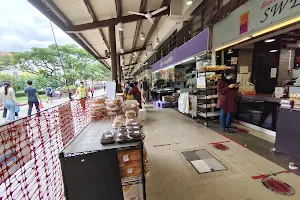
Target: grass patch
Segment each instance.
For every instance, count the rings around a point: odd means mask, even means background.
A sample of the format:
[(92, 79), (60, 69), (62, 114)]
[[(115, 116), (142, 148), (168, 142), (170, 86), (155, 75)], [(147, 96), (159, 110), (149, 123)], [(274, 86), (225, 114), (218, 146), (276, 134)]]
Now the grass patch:
[[(17, 102), (20, 103), (24, 103), (28, 102), (27, 97), (28, 96), (25, 96), (21, 97), (16, 97)], [(42, 101), (46, 100), (46, 95), (45, 94), (43, 95), (39, 95)]]

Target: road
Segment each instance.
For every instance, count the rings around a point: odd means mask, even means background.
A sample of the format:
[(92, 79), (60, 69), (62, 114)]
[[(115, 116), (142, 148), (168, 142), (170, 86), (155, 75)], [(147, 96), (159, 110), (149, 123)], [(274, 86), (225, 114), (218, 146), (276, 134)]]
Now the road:
[[(43, 101), (43, 105), (45, 107), (41, 110), (45, 110), (56, 106), (66, 102), (70, 100), (69, 99), (68, 97), (66, 98), (56, 99), (51, 102), (46, 103), (48, 102)], [(22, 118), (27, 116), (28, 109), (28, 105), (23, 105), (25, 106), (20, 106), (19, 118)], [(3, 119), (2, 118), (3, 114), (3, 110), (0, 110), (0, 125), (2, 125), (6, 123), (7, 122)], [(100, 96), (104, 94), (104, 91), (102, 90), (96, 90), (94, 96), (95, 97)], [(35, 114), (36, 112), (35, 108), (34, 107), (32, 114)]]

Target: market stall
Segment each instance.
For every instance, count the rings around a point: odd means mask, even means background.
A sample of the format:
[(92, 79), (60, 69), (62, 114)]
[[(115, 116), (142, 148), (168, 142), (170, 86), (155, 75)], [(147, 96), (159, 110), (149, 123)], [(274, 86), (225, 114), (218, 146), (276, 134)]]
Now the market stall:
[[(153, 88), (154, 98), (157, 96), (157, 100), (161, 101), (155, 105), (164, 105), (161, 107), (169, 107), (168, 105), (177, 107), (179, 95), (187, 92), (191, 94), (195, 93), (197, 72), (196, 68), (197, 62), (200, 60), (199, 57), (204, 55), (205, 58), (208, 53), (209, 43), (209, 29), (206, 29), (185, 43), (181, 46), (175, 49), (165, 57), (153, 64), (152, 69), (152, 76), (154, 80), (158, 80), (162, 79), (166, 81), (168, 89)], [(164, 95), (165, 99), (162, 98)]]
[[(276, 125), (281, 109), (279, 109), (280, 103), (282, 99), (289, 99), (298, 98), (300, 91), (299, 83), (300, 81), (299, 65), (300, 59), (300, 26), (295, 22), (299, 22), (300, 13), (297, 6), (287, 6), (279, 13), (271, 17), (266, 14), (270, 9), (279, 6), (280, 2), (273, 1), (268, 4), (264, 4), (265, 1), (256, 1), (252, 2), (248, 2), (232, 12), (232, 13), (213, 26), (213, 39), (212, 47), (214, 56), (213, 61), (218, 65), (224, 65), (231, 66), (234, 70), (236, 74), (236, 82), (240, 84), (240, 91), (242, 94), (242, 99), (239, 103), (236, 118), (242, 124), (261, 132), (275, 136), (277, 131)], [(232, 34), (223, 35), (227, 31)]]
[(138, 121), (139, 106), (138, 102), (133, 100), (124, 102), (120, 99), (110, 99), (100, 98), (93, 101), (90, 113), (94, 120), (91, 124), (70, 143), (60, 154), (60, 158), (64, 184), (66, 199), (78, 200), (87, 199), (91, 200), (96, 199), (126, 200), (137, 199), (146, 199), (145, 175), (149, 170), (146, 151), (143, 142), (144, 138), (143, 127)]

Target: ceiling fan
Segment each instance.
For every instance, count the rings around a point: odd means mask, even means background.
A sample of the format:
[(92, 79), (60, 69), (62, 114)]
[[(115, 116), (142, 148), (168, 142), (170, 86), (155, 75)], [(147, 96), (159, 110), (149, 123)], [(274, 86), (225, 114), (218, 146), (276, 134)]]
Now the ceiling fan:
[(148, 1), (148, 11), (145, 15), (145, 13), (141, 13), (129, 11), (130, 14), (138, 15), (143, 16), (150, 21), (151, 24), (155, 23), (154, 22), (152, 17), (157, 14), (167, 9), (169, 7), (165, 6), (164, 7), (157, 9), (159, 10), (156, 10), (150, 13), (149, 8), (149, 0)]

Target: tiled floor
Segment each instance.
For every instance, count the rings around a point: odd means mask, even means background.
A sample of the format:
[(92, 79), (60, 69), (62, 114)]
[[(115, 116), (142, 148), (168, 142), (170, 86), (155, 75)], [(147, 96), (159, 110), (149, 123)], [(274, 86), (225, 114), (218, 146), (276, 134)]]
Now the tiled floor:
[[(146, 136), (145, 142), (149, 158), (150, 168), (150, 175), (147, 179), (146, 186), (148, 200), (251, 200), (279, 200), (281, 199), (300, 200), (300, 177), (290, 173), (281, 174), (274, 177), (287, 183), (293, 187), (295, 191), (294, 196), (283, 196), (275, 193), (267, 189), (262, 185), (261, 180), (255, 180), (250, 177), (253, 176), (283, 171), (284, 169), (279, 166), (243, 147), (233, 142), (225, 143), (231, 148), (227, 151), (220, 151), (215, 149), (207, 143), (225, 141), (229, 139), (199, 124), (185, 116), (171, 109), (165, 109), (147, 108), (147, 121), (144, 122), (144, 129)], [(228, 170), (203, 174), (198, 174), (195, 170), (180, 152), (195, 149), (205, 149), (226, 166)], [(265, 139), (269, 141), (275, 141), (267, 136)]]

